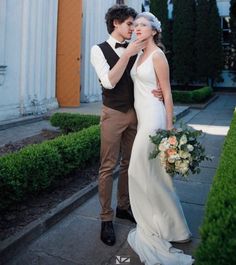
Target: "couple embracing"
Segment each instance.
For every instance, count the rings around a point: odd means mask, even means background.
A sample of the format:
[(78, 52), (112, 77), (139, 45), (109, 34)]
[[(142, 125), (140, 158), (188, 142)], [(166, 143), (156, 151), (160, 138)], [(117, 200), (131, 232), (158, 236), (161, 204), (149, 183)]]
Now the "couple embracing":
[[(103, 103), (101, 117), (101, 163), (99, 171), (99, 197), (101, 205), (101, 241), (110, 246), (115, 244), (116, 238), (112, 220), (114, 213), (111, 207), (112, 187), (112, 173), (120, 157), (120, 173), (118, 181), (116, 217), (129, 220), (138, 225), (128, 233), (128, 241), (133, 250), (139, 255), (141, 261), (147, 265), (191, 265), (194, 261), (192, 257), (173, 247), (170, 242), (177, 242), (181, 243), (190, 241), (191, 235), (183, 213), (179, 199), (174, 190), (172, 179), (165, 171), (158, 160), (149, 160), (149, 154), (154, 148), (148, 137), (158, 129), (165, 129), (169, 130), (173, 128), (173, 105), (169, 77), (169, 69), (167, 60), (160, 46), (161, 23), (154, 15), (148, 12), (137, 14), (135, 10), (125, 5), (115, 5), (108, 9), (105, 18), (108, 32), (110, 36), (107, 41), (92, 47), (91, 52), (91, 62), (95, 69), (101, 84)], [(130, 39), (134, 30), (137, 39), (129, 43), (125, 41)]]

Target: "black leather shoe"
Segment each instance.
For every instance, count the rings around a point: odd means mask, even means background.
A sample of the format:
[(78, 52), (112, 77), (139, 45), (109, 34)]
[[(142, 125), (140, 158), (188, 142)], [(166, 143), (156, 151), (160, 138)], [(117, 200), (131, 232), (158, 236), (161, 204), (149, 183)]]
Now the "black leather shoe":
[(101, 237), (102, 242), (109, 246), (113, 246), (115, 244), (116, 240), (115, 234), (112, 221), (102, 221), (101, 226), (101, 234), (100, 239)]
[(132, 222), (136, 224), (136, 222), (131, 209), (130, 206), (127, 210), (121, 209), (118, 207), (116, 209), (116, 217), (118, 218), (130, 220)]

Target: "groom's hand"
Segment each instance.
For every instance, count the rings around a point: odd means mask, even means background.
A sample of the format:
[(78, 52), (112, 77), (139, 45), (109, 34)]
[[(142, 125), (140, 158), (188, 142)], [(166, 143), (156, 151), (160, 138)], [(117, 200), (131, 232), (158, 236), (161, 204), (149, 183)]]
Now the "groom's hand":
[(161, 101), (163, 101), (163, 96), (162, 91), (159, 87), (151, 91), (154, 96), (155, 97), (159, 99)]
[(137, 54), (140, 51), (145, 48), (147, 44), (147, 40), (143, 39), (145, 40), (136, 40), (130, 43), (129, 44), (125, 51), (125, 53), (129, 55), (130, 57)]

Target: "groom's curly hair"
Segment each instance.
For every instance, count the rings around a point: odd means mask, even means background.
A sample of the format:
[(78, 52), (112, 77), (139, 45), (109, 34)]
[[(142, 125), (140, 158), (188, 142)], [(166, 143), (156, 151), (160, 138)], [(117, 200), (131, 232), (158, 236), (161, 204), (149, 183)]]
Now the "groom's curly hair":
[(120, 23), (122, 23), (127, 19), (130, 17), (136, 18), (137, 12), (132, 8), (125, 5), (113, 5), (113, 6), (109, 8), (105, 16), (106, 23), (108, 32), (110, 34), (114, 31), (114, 27), (113, 23), (115, 19), (116, 20)]

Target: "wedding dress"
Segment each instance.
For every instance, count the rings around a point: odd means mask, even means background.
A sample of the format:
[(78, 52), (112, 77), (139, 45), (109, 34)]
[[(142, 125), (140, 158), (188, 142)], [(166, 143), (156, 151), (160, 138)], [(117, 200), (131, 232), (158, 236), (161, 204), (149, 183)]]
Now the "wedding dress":
[(138, 124), (137, 134), (133, 146), (129, 169), (129, 192), (132, 211), (137, 222), (137, 227), (129, 232), (128, 239), (129, 244), (139, 256), (141, 261), (147, 265), (191, 265), (194, 261), (191, 256), (185, 255), (182, 251), (175, 248), (168, 241), (180, 241), (189, 238), (191, 235), (186, 222), (179, 199), (175, 192), (171, 177), (165, 172), (158, 159), (149, 160), (149, 155), (154, 147), (148, 136), (154, 134), (157, 129), (166, 129), (166, 114), (163, 102), (154, 97), (151, 91), (157, 87), (155, 73), (152, 58), (154, 51), (141, 65), (137, 66), (138, 57), (131, 71), (131, 75), (134, 82), (135, 109), (137, 114)]

